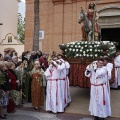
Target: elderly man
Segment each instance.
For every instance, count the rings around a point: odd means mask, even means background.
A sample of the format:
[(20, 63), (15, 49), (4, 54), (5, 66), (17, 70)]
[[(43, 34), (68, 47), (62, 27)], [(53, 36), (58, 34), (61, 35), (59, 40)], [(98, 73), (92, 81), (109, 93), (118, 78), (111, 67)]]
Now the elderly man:
[(17, 67), (18, 59), (18, 57), (17, 56), (13, 56), (12, 59), (12, 61), (15, 65), (15, 69)]
[(12, 52), (13, 51), (9, 50), (7, 51), (6, 52), (6, 56), (5, 54), (4, 61), (6, 58), (10, 58), (9, 59), (12, 63)]
[(109, 93), (107, 89), (107, 85), (106, 85), (108, 81), (107, 74), (107, 68), (105, 67), (103, 67), (104, 61), (102, 58), (98, 60), (96, 69), (95, 70), (93, 66), (92, 68), (92, 64), (88, 65), (85, 72), (85, 76), (90, 77), (91, 88), (90, 97), (90, 101), (89, 110), (91, 113), (95, 118), (94, 120), (105, 120), (103, 119), (109, 116), (111, 116), (111, 112), (110, 99)]

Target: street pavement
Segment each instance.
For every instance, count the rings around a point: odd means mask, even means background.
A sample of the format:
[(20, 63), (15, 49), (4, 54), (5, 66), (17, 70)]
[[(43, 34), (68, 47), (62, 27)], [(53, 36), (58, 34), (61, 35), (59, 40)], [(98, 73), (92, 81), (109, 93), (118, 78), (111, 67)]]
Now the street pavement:
[[(53, 114), (55, 113), (50, 113), (43, 111), (39, 112), (41, 111), (27, 110), (17, 109), (16, 112), (8, 114), (7, 119), (8, 120), (94, 120), (92, 116), (85, 115), (75, 114), (61, 113)], [(119, 118), (108, 118), (105, 120), (120, 120)]]
[[(89, 103), (89, 99), (90, 90), (88, 89), (82, 89), (78, 87), (70, 87), (71, 93), (72, 101), (69, 107), (66, 108), (65, 113), (56, 113), (58, 114), (50, 113), (45, 111), (45, 107), (41, 107), (38, 111), (35, 111), (31, 104), (27, 103), (26, 105), (25, 103), (23, 107), (17, 107), (15, 112), (13, 113), (8, 114), (7, 119), (8, 120), (94, 120), (93, 118), (88, 111)], [(107, 118), (106, 120), (120, 120), (120, 90), (111, 90), (111, 97), (112, 113), (112, 117)]]

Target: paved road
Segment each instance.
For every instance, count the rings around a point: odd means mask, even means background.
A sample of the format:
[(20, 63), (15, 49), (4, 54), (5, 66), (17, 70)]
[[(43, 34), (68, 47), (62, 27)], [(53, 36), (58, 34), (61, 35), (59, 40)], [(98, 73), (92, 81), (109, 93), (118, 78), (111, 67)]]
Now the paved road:
[[(18, 110), (14, 113), (8, 114), (7, 120), (92, 120), (94, 119), (90, 116), (88, 116), (77, 114), (72, 114), (60, 113), (56, 114), (45, 112), (39, 112), (24, 110)], [(116, 118), (107, 118), (107, 120), (120, 120), (120, 119)]]

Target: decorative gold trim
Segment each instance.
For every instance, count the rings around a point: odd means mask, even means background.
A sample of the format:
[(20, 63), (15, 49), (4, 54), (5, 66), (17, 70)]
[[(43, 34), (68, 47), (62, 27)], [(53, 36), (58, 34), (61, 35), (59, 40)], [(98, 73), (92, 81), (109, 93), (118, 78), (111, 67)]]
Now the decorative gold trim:
[[(8, 33), (5, 37), (0, 43), (1, 45), (3, 41), (7, 39), (5, 38), (9, 35), (13, 35), (14, 36), (14, 40), (17, 40), (18, 43), (21, 44), (22, 44), (22, 43), (15, 38), (18, 38), (11, 33)], [(12, 44), (4, 44), (7, 45), (14, 45)]]

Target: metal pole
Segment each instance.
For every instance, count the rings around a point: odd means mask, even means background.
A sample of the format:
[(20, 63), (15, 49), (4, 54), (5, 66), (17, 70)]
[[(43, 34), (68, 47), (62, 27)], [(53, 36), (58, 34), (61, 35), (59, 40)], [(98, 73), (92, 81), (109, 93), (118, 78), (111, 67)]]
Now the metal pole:
[(95, 27), (94, 29), (95, 25), (95, 16), (96, 12), (97, 0), (95, 0), (95, 5), (93, 18), (93, 35), (92, 33), (93, 37), (92, 35), (92, 41), (96, 40), (95, 39), (95, 34), (94, 36)]

